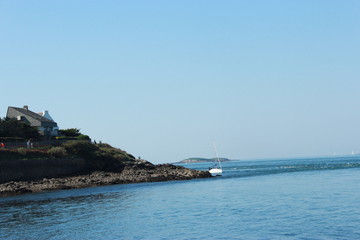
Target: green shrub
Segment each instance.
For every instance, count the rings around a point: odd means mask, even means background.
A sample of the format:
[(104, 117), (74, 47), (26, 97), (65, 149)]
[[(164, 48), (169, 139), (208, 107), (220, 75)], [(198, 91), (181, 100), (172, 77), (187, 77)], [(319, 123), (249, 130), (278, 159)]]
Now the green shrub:
[(87, 141), (73, 140), (75, 141), (68, 141), (62, 144), (62, 148), (63, 146), (66, 150), (68, 154), (74, 155), (87, 159), (91, 159), (95, 157), (95, 153), (97, 149), (98, 148), (94, 145)]
[(67, 152), (65, 148), (60, 146), (58, 147), (53, 147), (48, 150), (47, 153), (54, 157), (56, 157), (60, 158), (65, 157), (67, 156)]
[(61, 135), (63, 135), (67, 137), (77, 137), (81, 135), (80, 130), (80, 129), (75, 128), (71, 128), (69, 129), (63, 129), (59, 130)]
[(84, 135), (82, 134), (76, 138), (79, 140), (87, 141), (91, 141), (90, 137), (88, 135)]
[(19, 148), (18, 147), (17, 152), (23, 156), (26, 156), (27, 152), (27, 149), (23, 148)]
[(66, 150), (68, 154), (83, 158), (86, 160), (88, 167), (92, 170), (117, 171), (128, 163), (134, 161), (134, 157), (126, 152), (119, 149), (114, 148), (107, 144), (93, 144), (88, 141), (82, 141), (79, 140), (75, 141), (69, 141), (62, 144), (62, 145)]

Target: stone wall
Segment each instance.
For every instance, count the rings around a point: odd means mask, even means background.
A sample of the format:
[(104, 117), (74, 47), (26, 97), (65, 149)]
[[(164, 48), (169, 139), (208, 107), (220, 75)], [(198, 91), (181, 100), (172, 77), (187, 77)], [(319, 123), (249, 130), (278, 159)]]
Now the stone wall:
[(3, 183), (13, 181), (20, 181), (39, 180), (45, 178), (52, 178), (66, 176), (70, 176), (76, 174), (83, 173), (86, 169), (86, 165), (85, 160), (77, 158), (67, 158), (63, 159), (43, 159), (21, 160), (0, 160), (0, 183)]

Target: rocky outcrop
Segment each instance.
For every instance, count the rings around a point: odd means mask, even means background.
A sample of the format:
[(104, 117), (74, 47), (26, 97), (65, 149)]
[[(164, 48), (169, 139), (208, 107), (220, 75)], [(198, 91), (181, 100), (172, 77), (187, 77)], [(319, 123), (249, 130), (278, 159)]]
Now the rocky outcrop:
[(107, 144), (93, 144), (87, 141), (70, 141), (62, 144), (60, 147), (52, 147), (46, 151), (37, 149), (30, 149), (8, 150), (0, 151), (0, 195), (6, 195), (45, 191), (50, 190), (80, 188), (104, 185), (161, 181), (182, 180), (211, 177), (210, 173), (186, 168), (169, 164), (154, 165), (147, 161), (141, 159), (137, 159), (123, 150), (113, 147)]
[(105, 185), (120, 184), (133, 183), (166, 181), (179, 180), (187, 180), (197, 178), (206, 178), (211, 176), (208, 172), (190, 169), (184, 167), (167, 164), (154, 165), (144, 160), (137, 160), (135, 163), (124, 167), (120, 172), (112, 172), (98, 171), (87, 174), (76, 176), (57, 178), (45, 178), (41, 180), (25, 181), (13, 181), (1, 184), (0, 185), (0, 196), (46, 191), (55, 190), (81, 188)]

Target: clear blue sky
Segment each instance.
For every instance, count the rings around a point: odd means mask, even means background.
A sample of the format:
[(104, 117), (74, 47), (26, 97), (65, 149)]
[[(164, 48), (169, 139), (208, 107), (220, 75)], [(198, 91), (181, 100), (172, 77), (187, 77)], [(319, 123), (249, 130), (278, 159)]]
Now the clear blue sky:
[(213, 157), (212, 141), (216, 141), (220, 156), (236, 159), (298, 157), (338, 154), (360, 153), (360, 1), (303, 0), (293, 1), (279, 0), (207, 1), (144, 1), (82, 1), (0, 0), (0, 116), (4, 118), (8, 106), (29, 105), (30, 110), (37, 111), (48, 110), (60, 128), (79, 128), (94, 139), (106, 142), (155, 163), (172, 162), (191, 157)]

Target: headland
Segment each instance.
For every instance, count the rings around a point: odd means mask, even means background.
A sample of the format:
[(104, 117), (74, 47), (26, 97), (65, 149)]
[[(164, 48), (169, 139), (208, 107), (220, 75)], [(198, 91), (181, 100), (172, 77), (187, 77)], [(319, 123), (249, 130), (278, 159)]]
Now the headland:
[(178, 180), (186, 180), (198, 178), (206, 178), (211, 176), (208, 172), (195, 170), (169, 164), (163, 164), (155, 165), (145, 160), (136, 158), (122, 150), (103, 143), (95, 144), (88, 141), (80, 141), (76, 140), (63, 143), (59, 146), (40, 149), (0, 149), (0, 196), (4, 196), (53, 190), (80, 188), (117, 184), (167, 181)]

